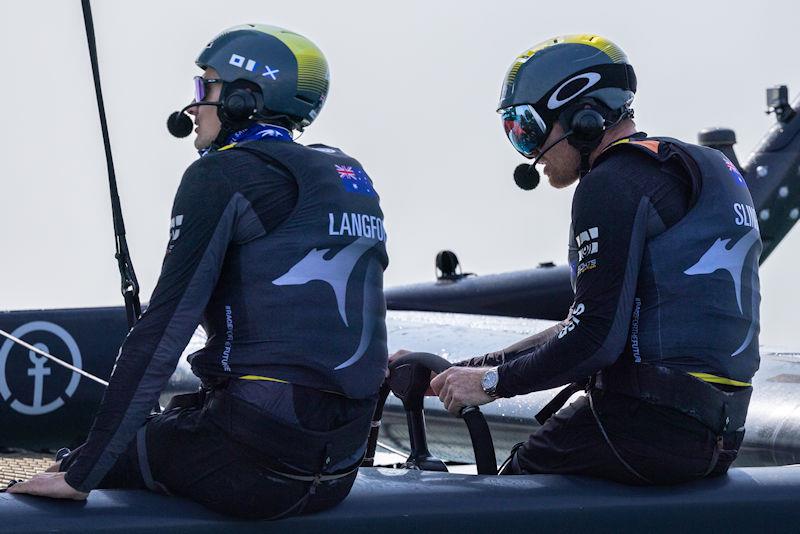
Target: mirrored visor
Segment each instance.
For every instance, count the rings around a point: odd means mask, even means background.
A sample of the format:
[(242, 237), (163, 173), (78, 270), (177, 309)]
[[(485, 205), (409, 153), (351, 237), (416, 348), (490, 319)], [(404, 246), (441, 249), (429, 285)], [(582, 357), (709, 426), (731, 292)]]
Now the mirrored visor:
[(205, 78), (201, 76), (194, 76), (194, 82), (195, 102), (200, 102), (204, 101), (207, 94), (206, 88), (207, 84), (216, 83), (221, 83), (224, 81), (221, 79), (215, 79)]
[(522, 104), (503, 109), (500, 111), (504, 129), (509, 140), (517, 151), (528, 158), (534, 157), (534, 151), (542, 146), (549, 133), (549, 129), (544, 121), (531, 104)]
[(204, 100), (205, 96), (205, 83), (202, 76), (194, 76), (194, 98), (196, 102), (200, 102)]

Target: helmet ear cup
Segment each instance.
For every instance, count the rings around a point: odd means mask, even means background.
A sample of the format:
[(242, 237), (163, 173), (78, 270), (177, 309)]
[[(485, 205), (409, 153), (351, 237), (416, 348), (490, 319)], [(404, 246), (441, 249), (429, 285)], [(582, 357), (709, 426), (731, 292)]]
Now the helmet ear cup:
[(575, 141), (581, 144), (593, 144), (599, 141), (603, 134), (606, 128), (606, 122), (604, 117), (596, 110), (589, 108), (584, 108), (576, 111), (572, 116), (570, 120), (570, 128), (573, 133), (573, 137)]
[[(223, 123), (240, 123), (249, 119), (254, 115), (261, 111), (263, 107), (263, 98), (259, 89), (252, 87), (244, 87), (242, 83), (236, 83), (239, 81), (235, 81), (223, 87), (222, 101), (222, 105), (219, 109), (219, 116)], [(255, 85), (253, 84), (247, 83), (247, 85)]]

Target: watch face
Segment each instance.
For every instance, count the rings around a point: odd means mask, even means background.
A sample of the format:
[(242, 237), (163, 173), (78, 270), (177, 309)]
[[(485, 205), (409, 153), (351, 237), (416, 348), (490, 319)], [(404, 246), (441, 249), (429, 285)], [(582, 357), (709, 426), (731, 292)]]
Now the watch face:
[(496, 387), (498, 379), (498, 377), (496, 369), (491, 369), (486, 372), (482, 378), (481, 384), (483, 389), (488, 392)]

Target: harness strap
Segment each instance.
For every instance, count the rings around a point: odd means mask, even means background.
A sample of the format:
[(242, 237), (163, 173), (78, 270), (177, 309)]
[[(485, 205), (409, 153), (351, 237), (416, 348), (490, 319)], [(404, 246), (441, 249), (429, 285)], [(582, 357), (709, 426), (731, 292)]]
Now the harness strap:
[(344, 473), (328, 475), (324, 475), (322, 472), (325, 466), (329, 463), (330, 444), (327, 444), (324, 450), (321, 464), (316, 474), (310, 476), (290, 474), (266, 467), (267, 470), (282, 477), (293, 480), (310, 482), (309, 488), (305, 495), (294, 504), (284, 511), (267, 519), (270, 521), (280, 519), (292, 513), (301, 514), (308, 501), (316, 492), (317, 487), (324, 482), (340, 479), (356, 473), (362, 461), (356, 462), (355, 467)]
[(320, 483), (340, 479), (355, 473), (360, 465), (360, 461), (355, 467), (345, 472), (338, 474), (333, 474), (323, 475), (321, 472), (313, 475), (298, 475), (284, 472), (264, 466), (264, 469), (282, 477), (293, 480), (307, 482), (311, 482), (317, 485)]
[(577, 382), (568, 385), (558, 392), (556, 396), (541, 409), (534, 417), (541, 426), (556, 412), (561, 409), (571, 396), (580, 391), (586, 389), (587, 384)]
[(147, 424), (144, 424), (138, 431), (136, 435), (136, 444), (137, 454), (140, 472), (145, 485), (151, 491), (167, 495), (172, 495), (164, 485), (158, 482), (153, 478), (148, 457), (146, 440)]
[(704, 478), (710, 474), (714, 469), (717, 465), (720, 455), (724, 448), (723, 443), (723, 436), (717, 436), (716, 438), (714, 450), (708, 467), (701, 477)]
[(606, 443), (609, 447), (616, 458), (631, 474), (645, 483), (651, 485), (655, 484), (649, 479), (641, 474), (626, 461), (624, 460), (611, 441), (603, 425), (595, 408), (593, 398), (592, 392), (590, 389), (587, 393), (590, 410)]

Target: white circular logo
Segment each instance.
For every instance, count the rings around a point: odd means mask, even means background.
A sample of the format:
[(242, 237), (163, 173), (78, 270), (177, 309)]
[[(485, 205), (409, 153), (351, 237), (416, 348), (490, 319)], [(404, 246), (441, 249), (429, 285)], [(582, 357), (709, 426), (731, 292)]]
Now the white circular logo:
[[(71, 397), (77, 389), (80, 379), (80, 373), (73, 372), (64, 393), (56, 398), (46, 403), (44, 401), (44, 385), (46, 378), (51, 375), (53, 369), (45, 364), (55, 365), (46, 358), (29, 349), (28, 356), (31, 365), (26, 372), (33, 382), (33, 399), (31, 404), (26, 404), (15, 398), (10, 403), (11, 408), (20, 413), (27, 415), (40, 415), (52, 412), (64, 405), (64, 396)], [(27, 334), (38, 331), (48, 332), (56, 336), (65, 344), (69, 351), (73, 367), (82, 368), (82, 361), (80, 352), (77, 344), (73, 337), (62, 327), (50, 322), (42, 321), (34, 321), (20, 326), (10, 334), (15, 337), (21, 338)], [(14, 397), (7, 378), (7, 363), (8, 357), (15, 343), (8, 338), (0, 349), (0, 393), (4, 400), (8, 401)], [(31, 344), (46, 352), (50, 352), (46, 344), (40, 343)]]
[[(553, 93), (547, 103), (548, 108), (552, 110), (561, 106), (575, 98), (600, 81), (601, 77), (600, 74), (592, 72), (587, 72), (573, 77), (561, 84)], [(559, 98), (560, 92), (571, 83), (578, 80), (585, 80), (586, 82), (582, 88), (563, 99)]]

